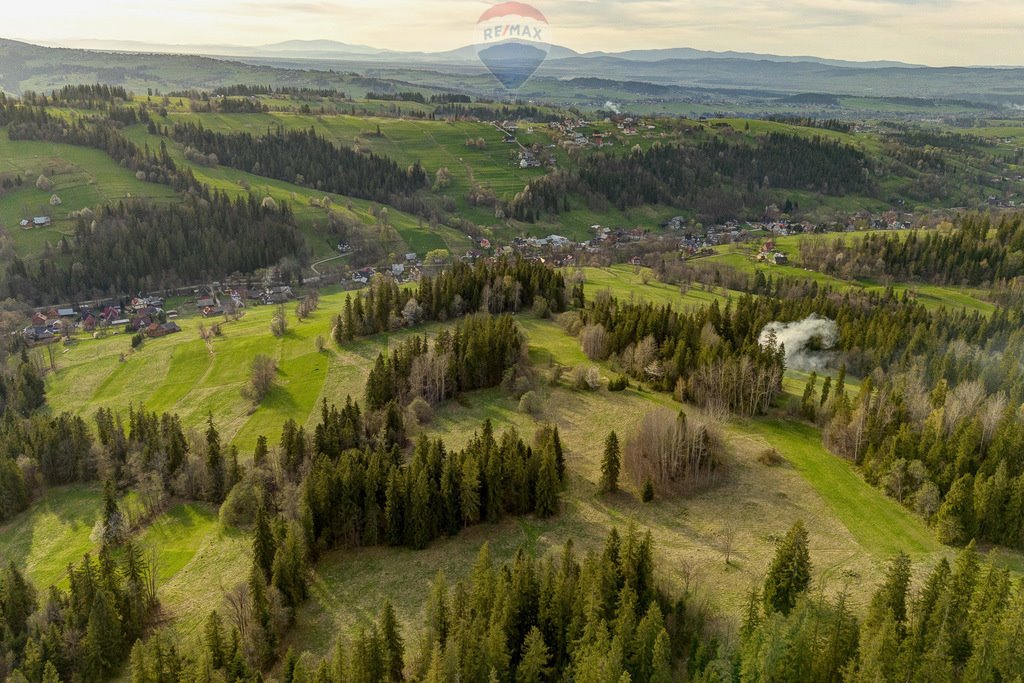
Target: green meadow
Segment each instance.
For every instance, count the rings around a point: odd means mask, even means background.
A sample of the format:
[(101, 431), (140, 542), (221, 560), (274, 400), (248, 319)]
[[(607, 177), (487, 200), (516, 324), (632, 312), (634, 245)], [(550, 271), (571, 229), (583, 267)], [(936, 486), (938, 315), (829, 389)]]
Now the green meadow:
[[(114, 203), (128, 197), (146, 197), (165, 201), (176, 196), (169, 187), (137, 180), (134, 173), (120, 166), (99, 150), (57, 143), (30, 141), (11, 141), (5, 133), (0, 132), (0, 176), (22, 176), (23, 185), (0, 195), (0, 229), (16, 252), (21, 256), (36, 255), (48, 246), (55, 247), (61, 238), (74, 232), (74, 221), (68, 218), (71, 212), (103, 203)], [(47, 227), (24, 229), (19, 225), (22, 219), (41, 215), (52, 216), (53, 222)], [(45, 173), (53, 184), (52, 189), (44, 191), (36, 188), (37, 177)], [(56, 206), (50, 204), (52, 195), (57, 195), (62, 202)]]

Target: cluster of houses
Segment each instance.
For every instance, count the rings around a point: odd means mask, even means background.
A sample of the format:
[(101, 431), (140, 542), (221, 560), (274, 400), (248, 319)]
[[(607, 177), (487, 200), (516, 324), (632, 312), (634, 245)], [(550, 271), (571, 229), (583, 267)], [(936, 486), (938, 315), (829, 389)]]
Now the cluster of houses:
[(541, 161), (533, 151), (529, 149), (521, 149), (518, 156), (518, 161), (519, 167), (523, 169), (532, 168), (538, 168), (542, 166)]
[(376, 274), (380, 273), (392, 276), (399, 283), (415, 282), (419, 280), (423, 267), (423, 263), (415, 252), (405, 253), (403, 262), (394, 263), (385, 268), (365, 267), (354, 271), (351, 276), (351, 282), (359, 287), (368, 284)]
[(789, 261), (787, 255), (781, 252), (776, 250), (776, 246), (774, 240), (768, 240), (762, 244), (761, 248), (757, 256), (757, 261), (769, 263), (776, 265), (788, 265)]
[(592, 143), (588, 137), (581, 129), (590, 125), (587, 120), (567, 117), (563, 121), (557, 122), (552, 122), (548, 124), (549, 128), (557, 134), (563, 144), (579, 146), (586, 146)]
[(119, 303), (112, 301), (74, 307), (39, 310), (33, 313), (30, 325), (23, 329), (22, 336), (29, 345), (51, 344), (62, 339), (68, 340), (78, 331), (90, 333), (112, 328), (122, 328), (132, 333), (141, 332), (150, 337), (159, 337), (182, 331), (174, 320), (178, 315), (176, 311), (165, 311), (163, 298), (155, 297), (134, 297), (130, 301)]
[[(583, 129), (591, 127), (592, 123), (582, 119), (567, 118), (562, 121), (548, 124), (550, 129), (556, 133), (563, 145), (582, 147), (593, 145), (598, 148), (614, 145), (608, 132), (597, 131), (587, 134)], [(656, 130), (656, 126), (645, 123), (631, 116), (616, 115), (604, 119), (604, 124), (613, 125), (620, 135), (631, 136), (638, 135), (641, 130), (650, 131)]]
[(286, 303), (296, 298), (290, 286), (281, 284), (248, 285), (239, 283), (232, 286), (216, 283), (195, 292), (195, 305), (199, 313), (204, 317), (210, 318), (237, 311), (246, 307), (247, 303), (258, 305), (277, 305)]

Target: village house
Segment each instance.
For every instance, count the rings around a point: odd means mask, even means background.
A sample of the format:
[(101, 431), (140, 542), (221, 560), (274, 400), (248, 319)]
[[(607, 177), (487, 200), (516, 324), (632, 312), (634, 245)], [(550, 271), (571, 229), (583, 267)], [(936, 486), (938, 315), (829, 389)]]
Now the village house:
[(294, 298), (291, 288), (285, 285), (268, 286), (258, 297), (261, 304), (267, 305), (278, 304), (282, 304)]
[(36, 216), (30, 220), (28, 218), (21, 220), (19, 224), (22, 229), (28, 230), (37, 227), (41, 227), (49, 225), (52, 219), (48, 216)]
[(30, 346), (46, 344), (56, 342), (59, 338), (52, 327), (32, 325), (24, 329), (22, 334), (24, 339)]
[(151, 338), (157, 338), (165, 336), (169, 334), (180, 332), (181, 329), (176, 322), (167, 322), (162, 324), (156, 323), (151, 323), (146, 329), (146, 335)]
[(377, 272), (373, 267), (365, 267), (354, 272), (352, 276), (352, 281), (358, 284), (367, 284)]

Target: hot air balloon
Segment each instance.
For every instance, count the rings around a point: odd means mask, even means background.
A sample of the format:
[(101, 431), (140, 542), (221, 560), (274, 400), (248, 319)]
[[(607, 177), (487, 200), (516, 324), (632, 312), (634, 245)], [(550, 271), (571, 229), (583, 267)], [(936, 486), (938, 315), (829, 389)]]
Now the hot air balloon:
[(510, 90), (518, 89), (530, 78), (548, 56), (550, 45), (550, 27), (544, 15), (534, 7), (524, 3), (512, 1), (494, 5), (483, 13), (476, 24), (475, 39), (476, 52), (480, 60), (503, 86)]

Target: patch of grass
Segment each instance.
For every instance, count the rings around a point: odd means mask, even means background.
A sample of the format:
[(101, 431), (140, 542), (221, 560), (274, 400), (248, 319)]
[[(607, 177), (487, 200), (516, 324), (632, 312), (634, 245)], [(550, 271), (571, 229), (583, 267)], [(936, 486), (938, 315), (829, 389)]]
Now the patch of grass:
[(23, 570), (30, 581), (39, 588), (62, 583), (69, 564), (77, 564), (85, 553), (92, 551), (95, 547), (90, 538), (91, 531), (99, 516), (102, 506), (102, 492), (95, 486), (77, 485), (51, 489), (28, 509), (0, 528), (0, 555), (5, 566), (9, 560)]
[(214, 532), (218, 523), (217, 511), (209, 506), (197, 503), (180, 503), (173, 506), (150, 523), (138, 537), (137, 541), (142, 549), (154, 551), (157, 564), (158, 585), (165, 585), (192, 560), (201, 545), (210, 533)]
[(914, 556), (937, 552), (942, 547), (922, 521), (863, 480), (848, 463), (827, 452), (822, 445), (819, 430), (802, 422), (773, 418), (746, 422), (743, 426), (753, 436), (759, 437), (770, 447), (776, 448), (815, 488), (836, 517), (848, 528), (863, 549), (881, 559), (891, 556), (902, 550)]
[[(49, 245), (54, 248), (63, 236), (74, 234), (74, 221), (67, 217), (73, 211), (103, 203), (112, 203), (129, 196), (166, 200), (174, 198), (175, 194), (169, 187), (137, 180), (133, 172), (119, 165), (102, 151), (65, 144), (36, 141), (10, 141), (4, 129), (0, 129), (0, 174), (20, 174), (24, 182), (22, 188), (0, 196), (0, 225), (10, 238), (18, 255), (24, 257), (36, 257)], [(54, 221), (50, 226), (25, 230), (19, 226), (21, 219), (37, 215), (51, 215)], [(52, 190), (42, 191), (35, 187), (36, 178), (46, 170), (54, 186)], [(49, 201), (52, 194), (56, 194), (63, 200), (59, 206), (50, 206)]]
[[(597, 292), (607, 289), (615, 296), (623, 300), (636, 299), (646, 300), (658, 305), (668, 304), (677, 307), (703, 306), (717, 300), (724, 304), (726, 299), (721, 288), (704, 287), (698, 284), (688, 287), (685, 294), (681, 293), (679, 286), (658, 282), (648, 268), (640, 268), (621, 264), (605, 268), (583, 267), (585, 296), (592, 298)], [(648, 278), (645, 285), (644, 277)]]

